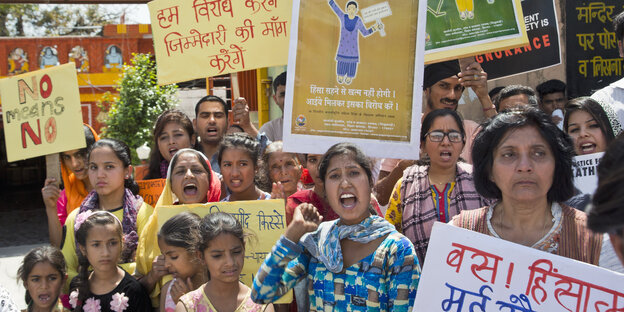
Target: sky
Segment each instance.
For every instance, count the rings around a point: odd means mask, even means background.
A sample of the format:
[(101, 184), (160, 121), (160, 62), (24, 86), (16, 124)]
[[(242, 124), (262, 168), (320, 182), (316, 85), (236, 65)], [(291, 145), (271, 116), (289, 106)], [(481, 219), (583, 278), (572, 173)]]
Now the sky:
[(150, 19), (149, 12), (147, 4), (100, 4), (100, 7), (111, 12), (126, 12), (126, 24), (139, 24), (137, 23), (146, 24), (150, 24)]

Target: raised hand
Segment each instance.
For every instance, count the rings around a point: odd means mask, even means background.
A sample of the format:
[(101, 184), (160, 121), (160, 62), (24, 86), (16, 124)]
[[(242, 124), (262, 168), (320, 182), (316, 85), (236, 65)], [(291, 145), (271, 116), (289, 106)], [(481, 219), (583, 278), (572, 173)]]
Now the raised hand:
[(323, 217), (319, 213), (317, 209), (314, 205), (307, 203), (303, 203), (296, 207), (293, 214), (293, 218), (285, 233), (285, 237), (294, 242), (298, 242), (301, 237), (306, 233), (314, 231), (318, 228), (318, 226), (322, 221)]

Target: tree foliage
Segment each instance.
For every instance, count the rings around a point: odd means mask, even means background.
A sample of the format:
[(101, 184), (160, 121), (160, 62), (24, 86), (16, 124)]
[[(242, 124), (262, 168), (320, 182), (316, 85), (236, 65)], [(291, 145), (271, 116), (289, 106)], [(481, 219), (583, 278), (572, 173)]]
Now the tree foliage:
[(109, 13), (104, 11), (98, 4), (90, 5), (45, 5), (23, 4), (0, 4), (0, 36), (55, 36), (78, 35), (98, 35), (101, 31), (100, 26), (112, 23), (119, 18), (119, 13)]
[(103, 121), (107, 124), (103, 129), (103, 136), (122, 140), (131, 148), (134, 160), (138, 161), (135, 149), (140, 146), (151, 141), (153, 126), (157, 118), (164, 110), (172, 108), (177, 103), (176, 91), (177, 85), (158, 86), (157, 82), (156, 67), (152, 54), (134, 54), (130, 65), (124, 65), (120, 81), (115, 88), (119, 93), (119, 97), (113, 97), (109, 92), (106, 97), (110, 105), (107, 110), (107, 118)]

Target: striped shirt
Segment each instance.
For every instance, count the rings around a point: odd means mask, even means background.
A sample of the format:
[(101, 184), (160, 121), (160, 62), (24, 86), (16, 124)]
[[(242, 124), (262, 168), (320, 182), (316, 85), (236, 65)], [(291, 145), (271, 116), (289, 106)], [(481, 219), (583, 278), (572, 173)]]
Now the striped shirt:
[(455, 185), (455, 181), (450, 183), (446, 183), (444, 189), (440, 190), (434, 185), (431, 185), (432, 197), (434, 204), (437, 210), (438, 221), (446, 223), (449, 221), (449, 208), (451, 200), (450, 196)]

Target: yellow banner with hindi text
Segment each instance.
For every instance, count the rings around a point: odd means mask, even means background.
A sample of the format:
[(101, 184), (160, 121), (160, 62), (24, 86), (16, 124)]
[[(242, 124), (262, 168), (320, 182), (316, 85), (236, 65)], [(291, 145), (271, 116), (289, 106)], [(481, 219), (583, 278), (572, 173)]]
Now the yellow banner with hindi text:
[(292, 0), (160, 0), (156, 0), (148, 3), (150, 14), (158, 71), (158, 83), (162, 85), (171, 83), (253, 69), (286, 64), (288, 57), (288, 44), (291, 18)]

